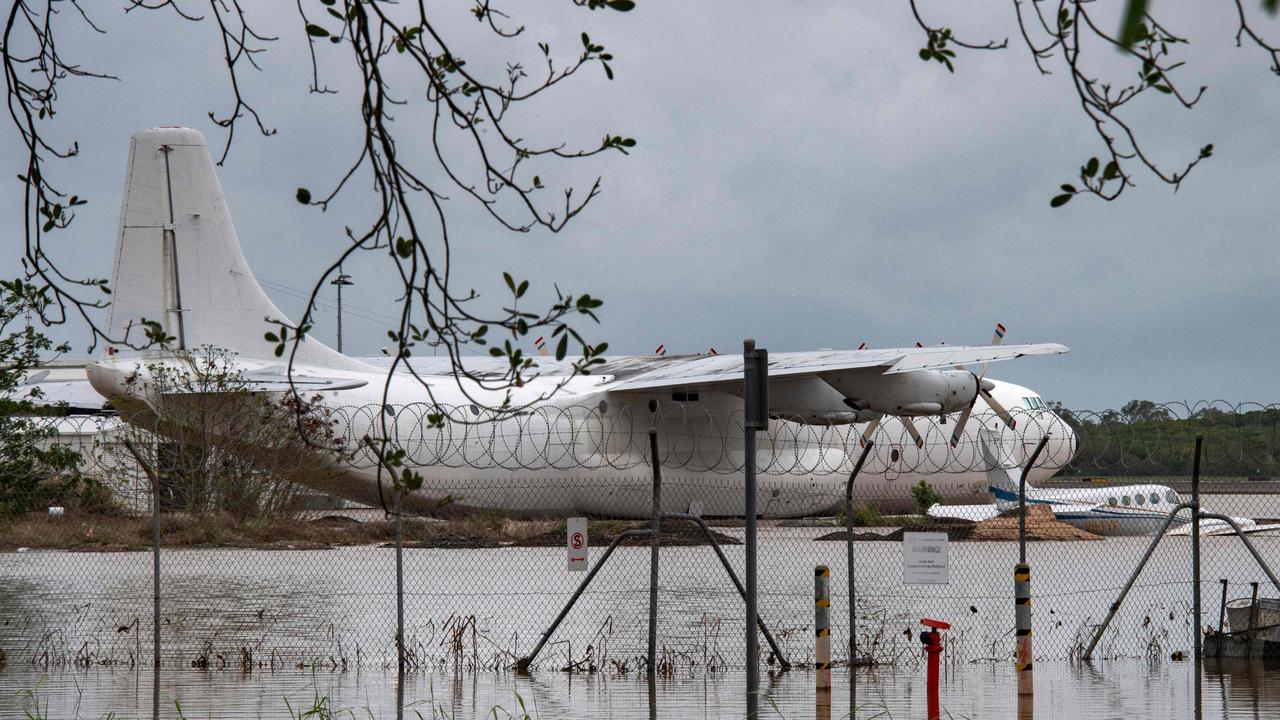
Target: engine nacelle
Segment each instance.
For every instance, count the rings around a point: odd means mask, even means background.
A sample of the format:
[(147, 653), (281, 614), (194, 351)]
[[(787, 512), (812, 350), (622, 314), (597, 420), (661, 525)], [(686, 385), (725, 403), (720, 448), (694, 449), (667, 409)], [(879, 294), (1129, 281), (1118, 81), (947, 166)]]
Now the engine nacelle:
[(876, 412), (901, 416), (921, 416), (957, 412), (971, 406), (979, 391), (978, 379), (973, 373), (963, 370), (917, 370), (892, 374), (856, 371), (823, 375), (822, 379), (842, 394), (846, 405), (856, 410)]

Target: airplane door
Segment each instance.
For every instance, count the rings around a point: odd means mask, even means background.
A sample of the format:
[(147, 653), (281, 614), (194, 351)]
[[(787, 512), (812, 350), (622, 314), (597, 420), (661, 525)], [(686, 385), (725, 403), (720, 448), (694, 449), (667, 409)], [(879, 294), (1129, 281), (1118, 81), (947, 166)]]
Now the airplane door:
[(890, 447), (886, 468), (885, 475), (886, 480), (896, 480), (900, 476), (903, 459), (903, 454), (901, 446), (893, 443)]

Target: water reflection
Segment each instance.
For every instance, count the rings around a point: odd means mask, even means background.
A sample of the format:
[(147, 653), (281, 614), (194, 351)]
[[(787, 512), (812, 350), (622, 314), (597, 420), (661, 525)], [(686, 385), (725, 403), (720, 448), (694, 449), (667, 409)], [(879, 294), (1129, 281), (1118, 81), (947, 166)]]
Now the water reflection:
[[(401, 684), (394, 672), (214, 672), (186, 669), (162, 671), (160, 718), (176, 718), (178, 702), (187, 718), (220, 717), (270, 718), (305, 712), (323, 704), (349, 718), (447, 718), (451, 720), (518, 717), (549, 718), (740, 718), (743, 712), (743, 674), (648, 679), (635, 676), (569, 675), (547, 671), (524, 676), (505, 673), (408, 673)], [(947, 668), (942, 681), (943, 717), (992, 718), (1132, 717), (1193, 718), (1193, 680), (1191, 663), (1150, 664), (1125, 662), (1093, 665), (1037, 664), (1037, 693), (1032, 703), (1018, 701), (1014, 671), (1005, 665), (969, 665)], [(46, 717), (95, 719), (114, 713), (117, 718), (151, 718), (151, 673), (107, 669), (38, 673), (10, 667), (0, 674), (0, 717), (19, 716), (37, 701)], [(844, 671), (833, 672), (832, 702), (825, 711), (815, 704), (815, 676), (808, 672), (792, 672), (768, 678), (761, 707), (765, 717), (798, 718), (820, 717), (849, 718), (851, 700), (857, 717), (921, 718), (925, 713), (924, 678), (916, 671), (859, 669), (855, 686)], [(1280, 716), (1280, 671), (1253, 663), (1207, 663), (1204, 678), (1204, 718), (1266, 718)]]

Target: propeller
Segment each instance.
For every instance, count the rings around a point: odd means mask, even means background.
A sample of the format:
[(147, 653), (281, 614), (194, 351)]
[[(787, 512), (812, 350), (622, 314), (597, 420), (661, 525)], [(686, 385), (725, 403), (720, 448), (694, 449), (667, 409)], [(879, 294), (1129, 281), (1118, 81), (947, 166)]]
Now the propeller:
[[(1005, 424), (1011, 429), (1015, 428), (1017, 422), (1010, 414), (992, 395), (988, 387), (988, 383), (984, 382), (985, 374), (989, 366), (989, 361), (982, 365), (980, 372), (976, 375), (978, 390), (972, 403), (960, 414), (951, 438), (951, 447), (957, 447), (966, 425), (971, 415), (978, 396), (980, 395), (988, 405)], [(990, 345), (997, 346), (1002, 343), (1006, 330), (1004, 324), (998, 323)]]

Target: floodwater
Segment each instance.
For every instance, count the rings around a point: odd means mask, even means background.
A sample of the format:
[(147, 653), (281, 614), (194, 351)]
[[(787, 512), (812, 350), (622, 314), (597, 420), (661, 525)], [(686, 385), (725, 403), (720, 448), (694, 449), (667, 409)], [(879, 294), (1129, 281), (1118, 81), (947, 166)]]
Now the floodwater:
[[(186, 717), (281, 717), (318, 697), (356, 717), (397, 718), (394, 642), (396, 609), (395, 551), (374, 546), (319, 550), (180, 549), (162, 551), (162, 707), (176, 718), (175, 700)], [(649, 548), (619, 548), (537, 658), (531, 675), (517, 677), (506, 669), (528, 652), (584, 576), (566, 571), (563, 548), (407, 549), (404, 554), (406, 638), (413, 669), (402, 688), (404, 718), (521, 718), (521, 700), (531, 717), (643, 717), (649, 713), (648, 685), (636, 673), (647, 635)], [(1041, 717), (1192, 717), (1192, 665), (1172, 658), (1192, 650), (1190, 539), (1170, 536), (1161, 545), (1101, 641), (1092, 667), (1078, 663), (1080, 653), (1150, 541), (1148, 537), (1030, 544), (1038, 689), (1034, 712)], [(8, 660), (0, 675), (0, 718), (19, 717), (38, 700), (43, 718), (151, 716), (151, 554), (34, 552), (0, 554), (0, 646)], [(949, 619), (943, 717), (1014, 717), (1012, 568), (1017, 558), (1016, 542), (951, 543), (949, 584), (903, 586), (900, 542), (857, 542), (858, 647), (886, 665), (858, 673), (857, 717), (919, 717), (925, 713), (917, 633), (922, 616)], [(658, 639), (672, 675), (657, 682), (655, 704), (658, 717), (742, 717), (742, 602), (710, 547), (669, 547), (661, 550)], [(799, 666), (813, 661), (813, 566), (831, 567), (833, 645), (837, 661), (847, 658), (848, 601), (843, 544), (813, 540), (833, 528), (769, 527), (760, 536), (760, 609), (783, 654)], [(1209, 666), (1202, 679), (1205, 717), (1280, 717), (1280, 672), (1246, 665)], [(1257, 581), (1265, 598), (1278, 595), (1237, 538), (1203, 539), (1203, 626), (1217, 626), (1222, 577), (1230, 598), (1247, 597)], [(814, 676), (801, 669), (767, 679), (764, 708), (785, 719), (814, 717)], [(848, 671), (836, 673), (830, 718), (849, 717)], [(1254, 544), (1273, 567), (1280, 567), (1280, 537), (1255, 537)], [(724, 546), (725, 555), (741, 577), (742, 546)], [(1225, 508), (1234, 515), (1262, 515), (1257, 495), (1248, 506)]]
[[(541, 671), (525, 677), (507, 673), (408, 673), (400, 690), (394, 672), (300, 672), (250, 673), (183, 669), (161, 674), (161, 718), (270, 718), (297, 716), (321, 705), (335, 714), (308, 717), (349, 717), (354, 719), (435, 718), (453, 720), (530, 718), (691, 718), (724, 719), (744, 717), (744, 679), (741, 673), (658, 679), (651, 700), (647, 682), (638, 676), (583, 675)], [(941, 691), (943, 718), (1188, 718), (1194, 718), (1193, 666), (1188, 662), (1153, 665), (1123, 660), (1090, 667), (1055, 663), (1036, 667), (1036, 692), (1029, 712), (1019, 705), (1013, 669), (1008, 664), (951, 666), (944, 674)], [(20, 717), (38, 705), (43, 718), (152, 718), (152, 676), (149, 670), (94, 669), (48, 673), (0, 671), (0, 717)], [(1280, 671), (1242, 664), (1209, 664), (1202, 677), (1203, 718), (1280, 718)], [(795, 671), (763, 679), (762, 718), (850, 718), (850, 684), (847, 669), (834, 672), (830, 707), (817, 706), (813, 672)], [(854, 718), (919, 718), (925, 715), (924, 679), (919, 669), (858, 670)]]

